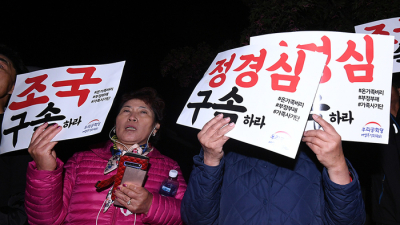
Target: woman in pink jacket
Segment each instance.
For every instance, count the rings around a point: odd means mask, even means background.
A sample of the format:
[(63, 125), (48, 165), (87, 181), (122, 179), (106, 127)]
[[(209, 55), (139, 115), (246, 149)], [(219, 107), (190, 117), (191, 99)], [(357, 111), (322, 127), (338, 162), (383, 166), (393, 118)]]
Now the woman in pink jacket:
[[(88, 151), (76, 153), (65, 165), (57, 157), (53, 149), (57, 142), (50, 141), (60, 132), (61, 127), (57, 125), (50, 126), (46, 123), (39, 127), (34, 133), (28, 150), (34, 160), (29, 165), (27, 173), (27, 181), (25, 206), (30, 224), (144, 224), (182, 224), (180, 213), (181, 200), (186, 189), (186, 184), (177, 163), (171, 159), (163, 155), (156, 149), (149, 144), (149, 139), (158, 133), (165, 103), (157, 95), (156, 90), (149, 88), (144, 88), (133, 93), (124, 95), (119, 113), (116, 119), (114, 132), (115, 134), (110, 141), (97, 146)], [(125, 207), (115, 207), (111, 199), (112, 191), (112, 184), (100, 190), (95, 188), (96, 183), (101, 180), (110, 179), (115, 174), (119, 156), (128, 151), (147, 156), (150, 164), (144, 187), (126, 183), (120, 185), (114, 188), (116, 199)], [(160, 195), (159, 191), (162, 181), (168, 178), (169, 171), (173, 169), (178, 171), (179, 188), (175, 197), (167, 197)]]

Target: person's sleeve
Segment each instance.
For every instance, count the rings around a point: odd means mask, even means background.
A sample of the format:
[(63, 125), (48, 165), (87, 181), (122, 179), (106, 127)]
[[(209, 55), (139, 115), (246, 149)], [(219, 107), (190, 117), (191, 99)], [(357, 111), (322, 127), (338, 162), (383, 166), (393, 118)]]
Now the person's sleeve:
[(200, 154), (194, 157), (194, 167), (189, 180), (188, 187), (182, 201), (181, 211), (182, 219), (186, 224), (203, 224), (207, 225), (214, 224), (218, 224), (219, 210), (220, 206), (221, 188), (223, 178), (224, 158), (223, 158), (218, 166), (212, 167), (204, 164), (203, 150), (201, 150)]
[(25, 212), (24, 203), (24, 192), (21, 192), (11, 197), (8, 202), (8, 206), (0, 208), (0, 224), (19, 225), (23, 225), (27, 223), (27, 217)]
[(179, 184), (179, 187), (175, 196), (176, 197), (168, 197), (160, 195), (159, 192), (153, 193), (153, 199), (152, 204), (147, 214), (142, 214), (142, 220), (144, 223), (156, 225), (177, 225), (182, 224), (180, 209), (181, 207), (181, 201), (187, 188), (187, 185), (184, 179), (180, 168), (176, 162), (174, 162), (174, 169), (178, 171), (178, 175), (177, 180)]
[(27, 179), (25, 195), (25, 207), (28, 218), (29, 224), (52, 225), (57, 225), (62, 223), (67, 213), (73, 186), (75, 182), (75, 176), (76, 166), (75, 155), (64, 165), (61, 160), (57, 159), (57, 168), (53, 171), (41, 171), (37, 170), (35, 162), (33, 161), (29, 164), (27, 172)]
[(27, 217), (24, 206), (25, 198), (24, 200), (26, 181), (26, 173), (29, 162), (33, 160), (26, 149), (23, 150), (17, 151), (10, 154), (0, 155), (0, 184), (3, 184), (8, 187), (4, 188), (0, 188), (1, 192), (0, 195), (2, 199), (0, 201), (0, 224), (18, 225), (22, 225), (27, 224)]
[(358, 176), (355, 170), (352, 166), (350, 162), (346, 159), (347, 164), (352, 177), (352, 181), (348, 184), (344, 185), (340, 185), (333, 182), (330, 179), (326, 168), (324, 168), (323, 173), (323, 185), (325, 198), (324, 201), (324, 224), (364, 224), (366, 218), (366, 214), (359, 181)]

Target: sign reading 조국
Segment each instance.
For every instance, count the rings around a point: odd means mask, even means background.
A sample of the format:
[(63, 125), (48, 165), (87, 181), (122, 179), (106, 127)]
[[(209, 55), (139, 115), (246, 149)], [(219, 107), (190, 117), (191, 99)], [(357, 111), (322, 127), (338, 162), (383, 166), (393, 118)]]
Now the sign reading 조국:
[[(311, 113), (321, 115), (326, 121), (330, 122), (341, 136), (342, 140), (363, 142), (380, 143), (388, 144), (389, 122), (391, 89), (393, 36), (370, 35), (320, 31), (322, 32), (297, 32), (273, 34), (251, 37), (251, 45), (283, 46), (325, 53), (328, 57)], [(310, 118), (306, 129), (320, 129), (319, 125)]]
[(230, 50), (218, 54), (202, 79), (195, 88), (176, 123), (200, 129), (212, 118), (221, 113), (229, 117), (236, 124), (234, 129), (227, 134), (229, 137), (276, 152), (283, 155), (293, 158), (295, 157), (321, 76), (327, 57), (323, 54), (300, 50), (299, 49), (267, 46), (247, 46)]
[(400, 72), (400, 17), (396, 17), (398, 18), (393, 18), (376, 21), (356, 26), (355, 27), (356, 34), (357, 33), (372, 34), (387, 35), (391, 35), (395, 37), (395, 39), (393, 43), (394, 44), (393, 55), (393, 72)]
[(39, 126), (46, 122), (50, 124), (56, 123), (64, 128), (61, 131), (52, 141), (57, 141), (86, 136), (98, 133), (101, 131), (118, 89), (125, 61), (121, 62), (103, 65), (72, 66), (49, 69), (18, 75), (13, 93), (10, 99), (8, 107), (5, 113), (2, 128), (2, 136), (0, 149), (0, 153), (8, 152), (26, 148), (28, 147), (33, 133)]

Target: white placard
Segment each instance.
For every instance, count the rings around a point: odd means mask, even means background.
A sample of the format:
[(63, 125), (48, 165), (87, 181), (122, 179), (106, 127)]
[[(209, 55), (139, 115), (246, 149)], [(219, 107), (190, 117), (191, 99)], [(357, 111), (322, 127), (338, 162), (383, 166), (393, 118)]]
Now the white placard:
[[(305, 32), (280, 33), (251, 37), (251, 45), (278, 46), (286, 46), (293, 48), (312, 50), (328, 55), (328, 59), (315, 100), (312, 113), (318, 114), (333, 125), (342, 138), (342, 140), (388, 144), (391, 87), (392, 65), (392, 50), (393, 36), (371, 35), (334, 32)], [(319, 128), (318, 124), (308, 121), (307, 130)]]
[(18, 75), (13, 93), (10, 99), (8, 107), (5, 112), (2, 127), (2, 137), (0, 149), (0, 153), (8, 152), (26, 148), (28, 147), (35, 128), (46, 122), (50, 124), (56, 123), (63, 127), (62, 131), (52, 140), (56, 141), (63, 140), (86, 136), (98, 133), (102, 130), (105, 121), (118, 89), (125, 61), (121, 62), (103, 65), (69, 66), (42, 70), (24, 74)]
[(252, 45), (226, 51), (218, 54), (202, 79), (198, 84), (190, 97), (176, 123), (200, 129), (217, 114), (223, 113), (236, 123), (235, 128), (226, 135), (229, 137), (276, 152), (283, 155), (293, 158), (295, 157), (321, 76), (327, 57), (322, 54), (290, 48), (266, 46), (256, 46)]
[(393, 43), (393, 72), (400, 72), (400, 17), (396, 17), (398, 18), (393, 18), (381, 20), (355, 26), (355, 29), (356, 33), (371, 34), (388, 35), (392, 35), (395, 39)]

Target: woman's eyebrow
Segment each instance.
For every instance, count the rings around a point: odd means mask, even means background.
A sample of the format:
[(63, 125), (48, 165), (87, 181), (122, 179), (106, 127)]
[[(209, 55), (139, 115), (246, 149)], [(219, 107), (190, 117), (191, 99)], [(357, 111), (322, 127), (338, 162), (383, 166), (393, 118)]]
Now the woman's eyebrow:
[(9, 65), (9, 62), (7, 60), (0, 56), (0, 61), (2, 61), (8, 65)]

